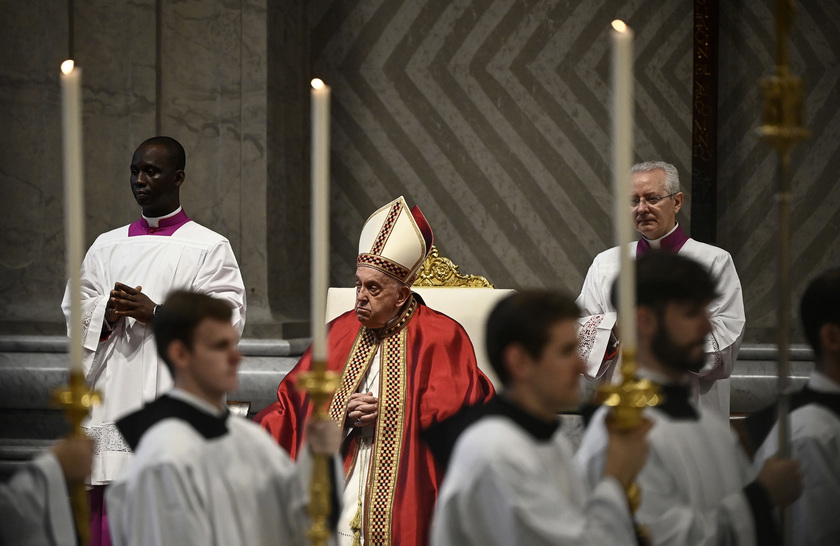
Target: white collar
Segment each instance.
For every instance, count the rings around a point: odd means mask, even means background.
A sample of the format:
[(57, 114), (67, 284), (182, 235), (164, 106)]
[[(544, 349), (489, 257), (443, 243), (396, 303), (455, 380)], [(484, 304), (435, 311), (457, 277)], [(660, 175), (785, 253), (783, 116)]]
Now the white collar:
[(643, 234), (642, 237), (646, 239), (652, 249), (661, 249), (661, 241), (665, 238), (672, 234), (677, 228), (680, 223), (676, 222), (674, 227), (667, 233), (661, 237), (654, 240), (646, 238)]
[(141, 215), (150, 227), (155, 228), (159, 227), (159, 221), (170, 218), (176, 215), (181, 212), (182, 208), (180, 205), (175, 211), (166, 215), (159, 217), (152, 217), (154, 218), (147, 217), (141, 213)]

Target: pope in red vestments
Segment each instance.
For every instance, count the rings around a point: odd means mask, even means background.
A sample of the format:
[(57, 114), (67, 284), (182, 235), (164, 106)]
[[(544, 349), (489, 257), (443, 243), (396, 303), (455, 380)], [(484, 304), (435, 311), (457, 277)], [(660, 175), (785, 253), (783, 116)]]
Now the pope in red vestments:
[[(487, 401), (494, 392), (490, 381), (477, 367), (473, 347), (464, 328), (448, 316), (430, 309), (408, 287), (431, 246), (431, 230), (417, 207), (409, 211), (402, 196), (370, 216), (362, 231), (356, 276), (356, 307), (331, 322), (328, 337), (328, 368), (340, 374), (339, 386), (330, 404), (330, 416), (343, 425), (346, 434), (342, 449), (347, 479), (344, 496), (345, 509), (339, 520), (339, 544), (349, 544), (355, 540), (364, 545), (426, 545), (438, 489), (443, 476), (421, 434), (423, 430), (456, 413), (461, 407)], [(312, 365), (309, 350), (278, 387), (278, 402), (260, 412), (257, 419), (294, 458), (303, 444), (304, 423), (313, 409), (307, 397), (297, 387), (295, 379)]]

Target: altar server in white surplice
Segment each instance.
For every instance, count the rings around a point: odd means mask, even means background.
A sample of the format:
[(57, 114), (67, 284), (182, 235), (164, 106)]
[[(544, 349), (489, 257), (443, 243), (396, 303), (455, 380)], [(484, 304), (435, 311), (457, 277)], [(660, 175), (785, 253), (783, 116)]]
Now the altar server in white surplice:
[[(709, 302), (708, 311), (711, 321), (711, 329), (705, 344), (706, 361), (700, 370), (690, 375), (694, 399), (701, 407), (728, 420), (730, 411), (730, 376), (744, 335), (745, 315), (740, 281), (729, 253), (717, 247), (693, 240), (682, 229), (675, 217), (683, 203), (683, 194), (680, 189), (678, 172), (673, 165), (662, 162), (644, 162), (632, 167), (633, 194), (628, 197), (637, 229), (641, 236), (639, 241), (631, 244), (631, 256), (640, 257), (652, 249), (668, 250), (698, 261), (706, 267), (717, 282), (717, 296)], [(587, 364), (586, 375), (590, 378), (609, 378), (618, 367), (617, 363), (619, 353), (614, 328), (616, 321), (615, 308), (610, 301), (610, 288), (618, 272), (619, 248), (614, 247), (597, 255), (588, 271), (577, 302), (584, 316), (580, 320), (581, 353)]]
[(632, 481), (647, 457), (646, 433), (650, 428), (649, 422), (631, 431), (610, 430), (609, 447), (604, 476), (589, 490), (572, 462), (572, 448), (561, 430), (557, 412), (576, 408), (580, 401), (579, 378), (584, 366), (578, 354), (576, 321), (580, 312), (571, 298), (547, 291), (524, 291), (501, 301), (489, 316), (487, 327), (487, 354), (503, 385), (503, 391), (484, 406), (471, 406), (450, 419), (450, 430), (463, 430), (455, 445), (437, 503), (431, 542), (433, 546), (550, 545), (636, 545), (636, 537), (624, 490)]
[[(790, 438), (793, 456), (801, 461), (804, 478), (803, 495), (791, 506), (792, 544), (796, 546), (840, 545), (840, 518), (837, 511), (840, 506), (840, 269), (832, 269), (812, 281), (803, 295), (800, 308), (802, 322), (806, 337), (814, 350), (816, 365), (803, 389), (792, 395), (790, 403)], [(758, 422), (769, 415), (771, 431), (755, 455), (754, 467), (758, 467), (776, 452), (778, 445), (778, 430), (774, 420), (778, 409), (774, 406), (768, 411), (757, 413)]]
[[(130, 450), (115, 428), (116, 420), (167, 390), (173, 384), (170, 375), (156, 353), (152, 329), (157, 305), (174, 289), (189, 289), (203, 292), (225, 301), (232, 310), (234, 327), (241, 334), (245, 320), (245, 290), (236, 259), (226, 238), (190, 220), (180, 206), (179, 189), (184, 181), (185, 153), (183, 147), (171, 137), (154, 137), (142, 143), (134, 153), (130, 168), (130, 187), (143, 212), (141, 218), (133, 223), (100, 235), (88, 251), (82, 266), (82, 288), (84, 367), (88, 383), (104, 394), (104, 403), (93, 408), (85, 430), (98, 441), (91, 480), (92, 528), (92, 546), (107, 545), (107, 519), (102, 510), (103, 487), (113, 479), (130, 458)], [(62, 306), (69, 324), (70, 298), (68, 285)]]
[(0, 527), (0, 546), (73, 546), (77, 544), (75, 527), (68, 497), (68, 485), (82, 484), (90, 473), (93, 450), (93, 440), (86, 437), (71, 437), (55, 444), (50, 451), (39, 456), (14, 474), (7, 483), (0, 483), (0, 513), (2, 520)]
[[(639, 522), (648, 527), (654, 544), (675, 546), (696, 545), (721, 545), (760, 546), (777, 544), (778, 536), (772, 509), (791, 503), (801, 492), (801, 473), (795, 460), (771, 458), (757, 474), (752, 472), (745, 454), (727, 424), (694, 405), (690, 397), (688, 375), (703, 367), (705, 339), (712, 327), (706, 312), (708, 303), (716, 296), (716, 286), (706, 268), (697, 262), (673, 253), (653, 251), (637, 260), (637, 317), (639, 374), (659, 385), (664, 401), (660, 406), (646, 409), (645, 415), (655, 423), (649, 437), (651, 455), (636, 479), (642, 493), (641, 505), (636, 515)], [(575, 459), (592, 483), (600, 479), (605, 469), (606, 437), (604, 418), (608, 410), (604, 406), (595, 413), (585, 433)]]
[[(154, 331), (161, 358), (171, 367), (175, 388), (142, 409), (119, 420), (117, 425), (136, 456), (110, 486), (106, 494), (112, 539), (115, 546), (180, 546), (216, 544), (230, 546), (307, 545), (306, 532), (310, 523), (307, 512), (311, 474), (311, 452), (336, 454), (341, 430), (334, 423), (312, 420), (307, 429), (308, 446), (295, 463), (259, 425), (227, 412), (224, 396), (237, 388), (237, 372), (241, 357), (237, 349), (239, 335), (231, 323), (231, 310), (226, 303), (200, 293), (179, 291), (168, 297), (155, 320)], [(338, 514), (337, 486), (343, 477), (339, 458), (332, 457), (332, 514)]]

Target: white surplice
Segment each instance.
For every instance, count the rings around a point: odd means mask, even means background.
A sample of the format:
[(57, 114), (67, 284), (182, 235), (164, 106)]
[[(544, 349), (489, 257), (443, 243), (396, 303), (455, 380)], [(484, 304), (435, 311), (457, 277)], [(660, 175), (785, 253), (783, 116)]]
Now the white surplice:
[[(120, 319), (106, 340), (100, 340), (109, 294), (117, 281), (132, 287), (142, 286), (142, 292), (159, 305), (174, 289), (188, 289), (203, 292), (228, 302), (233, 311), (233, 324), (241, 335), (245, 320), (245, 289), (235, 257), (226, 238), (192, 221), (188, 221), (169, 236), (151, 235), (129, 236), (129, 225), (101, 234), (88, 251), (82, 265), (82, 297), (84, 360), (84, 370), (88, 383), (103, 394), (103, 404), (93, 406), (89, 420), (85, 424), (86, 431), (97, 440), (90, 484), (106, 484), (114, 478), (130, 458), (130, 451), (115, 428), (114, 421), (138, 408), (172, 386), (172, 379), (162, 360), (158, 358), (151, 324), (144, 324), (131, 318)], [(65, 293), (62, 308), (69, 323), (69, 285)]]
[[(689, 545), (725, 545), (756, 546), (756, 527), (750, 503), (744, 489), (754, 478), (746, 456), (728, 426), (717, 418), (701, 411), (699, 420), (674, 419), (657, 408), (647, 408), (644, 415), (655, 423), (648, 436), (650, 447), (649, 458), (636, 480), (642, 494), (642, 502), (635, 519), (647, 527), (656, 545), (682, 546)], [(608, 438), (604, 421), (608, 408), (602, 407), (596, 412), (583, 437), (574, 461), (590, 482), (600, 479), (603, 472)]]
[(2, 523), (0, 527), (0, 546), (73, 546), (77, 544), (74, 524), (65, 479), (58, 461), (52, 453), (45, 453), (16, 472), (7, 483), (0, 483), (0, 516)]
[(558, 429), (549, 440), (539, 441), (508, 417), (488, 416), (468, 428), (458, 440), (438, 499), (431, 540), (432, 546), (587, 545), (636, 545), (634, 532), (623, 490), (619, 482), (611, 478), (600, 480), (592, 490), (585, 485), (573, 463), (570, 444)]
[[(791, 456), (800, 462), (803, 475), (803, 495), (790, 507), (792, 530), (792, 545), (797, 546), (820, 546), (840, 543), (840, 518), (837, 511), (840, 504), (840, 418), (836, 413), (821, 405), (809, 404), (790, 412), (790, 430)], [(760, 469), (764, 462), (778, 451), (778, 427), (776, 424), (755, 455), (753, 468)], [(813, 391), (832, 394), (840, 398), (840, 386), (821, 373), (813, 371), (807, 385)]]
[[(308, 448), (294, 463), (265, 431), (253, 422), (228, 414), (226, 419), (227, 433), (208, 439), (182, 418), (166, 418), (151, 426), (141, 438), (132, 461), (108, 488), (106, 495), (113, 546), (203, 546), (207, 545), (244, 546), (280, 546), (309, 544), (306, 536), (310, 521), (307, 512), (312, 463)], [(208, 413), (213, 409), (182, 391), (175, 390), (169, 395)], [(336, 480), (341, 480), (339, 460), (334, 457), (332, 467)]]
[[(692, 378), (694, 394), (700, 407), (728, 420), (730, 409), (730, 377), (744, 335), (745, 315), (740, 281), (729, 253), (722, 249), (689, 238), (679, 251), (679, 255), (692, 259), (706, 266), (717, 283), (718, 296), (707, 307), (713, 329), (706, 342), (707, 362), (701, 372)], [(618, 366), (616, 360), (602, 368), (602, 361), (607, 347), (611, 344), (610, 337), (616, 321), (616, 311), (611, 302), (610, 293), (619, 268), (619, 247), (614, 247), (597, 255), (589, 269), (576, 302), (582, 311), (580, 341), (581, 354), (586, 363), (588, 378), (601, 377), (607, 371), (606, 367)], [(638, 241), (630, 244), (630, 255), (635, 257)]]

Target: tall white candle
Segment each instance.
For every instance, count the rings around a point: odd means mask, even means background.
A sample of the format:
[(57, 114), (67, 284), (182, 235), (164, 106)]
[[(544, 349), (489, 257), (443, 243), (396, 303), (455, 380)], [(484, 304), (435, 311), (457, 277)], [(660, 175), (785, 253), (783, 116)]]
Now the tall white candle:
[(633, 33), (625, 23), (615, 19), (611, 33), (612, 45), (612, 170), (615, 200), (614, 218), (615, 239), (619, 247), (620, 255), (619, 292), (619, 324), (622, 347), (626, 351), (635, 351), (637, 344), (635, 314), (635, 270), (629, 247), (635, 236), (635, 231), (632, 221), (630, 201), (632, 190), (630, 171), (632, 166), (633, 146)]
[(70, 355), (71, 369), (82, 371), (82, 346), (81, 329), (82, 323), (81, 300), (81, 266), (84, 249), (84, 212), (81, 113), (82, 109), (81, 92), (81, 68), (75, 67), (72, 59), (62, 62), (61, 69), (62, 119), (64, 159), (63, 163), (65, 190), (65, 218), (67, 273), (69, 280), (71, 308), (70, 333)]
[(329, 122), (330, 88), (317, 78), (311, 81), (312, 121), (312, 156), (311, 160), (312, 184), (312, 236), (311, 247), (312, 261), (311, 288), (312, 354), (313, 362), (326, 362), (327, 352), (327, 340), (325, 320), (329, 264)]

